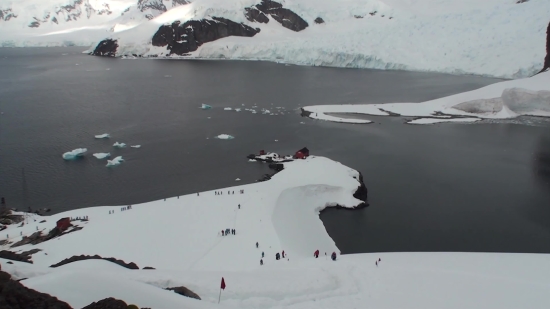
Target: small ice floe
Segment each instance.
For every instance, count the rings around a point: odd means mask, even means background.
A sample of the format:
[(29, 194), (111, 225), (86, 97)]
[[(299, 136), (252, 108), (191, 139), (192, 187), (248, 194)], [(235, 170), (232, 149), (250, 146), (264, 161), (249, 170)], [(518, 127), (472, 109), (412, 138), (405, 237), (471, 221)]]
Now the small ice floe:
[(78, 64), (74, 64), (78, 66), (80, 64), (76, 63)]
[(110, 153), (94, 153), (93, 156), (100, 160), (103, 159), (110, 157)]
[(110, 134), (106, 133), (98, 135), (95, 135), (96, 140), (97, 139), (103, 139), (110, 138)]
[(245, 104), (242, 104), (242, 106), (245, 106)]
[(170, 78), (173, 76), (171, 75), (164, 75), (165, 78)]
[(305, 122), (300, 122), (300, 124), (305, 124)]
[(106, 68), (107, 71), (111, 70), (109, 69), (111, 68)]
[(113, 145), (114, 147), (119, 148), (125, 148), (126, 146), (126, 144), (124, 143), (115, 142)]
[(241, 108), (235, 108), (236, 113), (237, 112), (240, 112), (241, 110)]
[(108, 163), (107, 163), (106, 167), (112, 167), (120, 165), (124, 160), (123, 160), (122, 156), (118, 156), (111, 160), (107, 160)]
[(253, 159), (249, 159), (248, 162), (257, 162), (257, 160)]
[(230, 107), (225, 107), (224, 110), (229, 111), (233, 109)]
[(241, 179), (240, 178), (236, 178), (235, 181), (240, 181)]
[(62, 53), (61, 55), (65, 56), (69, 54), (67, 53)]
[(262, 114), (269, 114), (272, 112), (270, 110), (264, 109), (262, 110)]
[(207, 117), (207, 119), (211, 119), (211, 117)]
[(82, 157), (87, 150), (86, 148), (78, 148), (71, 151), (67, 152), (62, 155), (63, 159), (68, 160), (73, 160), (79, 157)]
[(205, 104), (201, 104), (201, 109), (205, 110), (207, 109), (211, 109), (212, 107), (212, 106)]
[(278, 140), (276, 139), (273, 141), (278, 142)]
[(457, 122), (464, 123), (481, 121), (483, 119), (479, 118), (421, 118), (417, 119), (406, 122), (407, 124), (424, 125), (428, 125), (447, 122)]
[(130, 147), (135, 148), (139, 148), (142, 146), (140, 145), (132, 145)]
[(226, 139), (224, 140), (234, 139), (234, 136), (233, 136), (226, 134), (221, 134), (217, 136), (214, 138), (221, 139)]

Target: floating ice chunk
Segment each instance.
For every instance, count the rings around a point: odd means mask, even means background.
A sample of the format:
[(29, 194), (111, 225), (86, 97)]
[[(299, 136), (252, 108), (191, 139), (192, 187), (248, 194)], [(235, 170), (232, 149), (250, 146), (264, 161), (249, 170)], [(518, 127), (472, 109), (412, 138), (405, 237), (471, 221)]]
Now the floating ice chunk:
[(211, 117), (207, 117), (207, 119), (211, 119)]
[(165, 78), (170, 78), (173, 76), (171, 75), (164, 75)]
[(240, 178), (236, 178), (235, 181), (240, 181), (241, 179)]
[(218, 139), (226, 139), (224, 140), (234, 139), (234, 137), (230, 135), (226, 134), (221, 134), (215, 137)]
[(96, 158), (101, 160), (102, 159), (106, 159), (104, 158), (110, 157), (110, 153), (94, 153), (93, 156), (96, 157)]
[(126, 146), (126, 144), (124, 143), (115, 142), (113, 145), (114, 147), (119, 148), (125, 148)]
[(300, 122), (300, 124), (305, 124), (305, 122)]
[(201, 109), (206, 110), (206, 109), (210, 109), (213, 107), (211, 106), (206, 104), (202, 104), (201, 107)]
[(82, 157), (87, 150), (86, 148), (80, 148), (67, 152), (62, 155), (63, 159), (68, 160), (73, 160), (79, 157)]
[(420, 118), (418, 119), (417, 119), (406, 122), (408, 124), (426, 125), (439, 123), (450, 122), (475, 122), (483, 120), (480, 118)]
[(248, 162), (257, 162), (257, 160), (253, 159), (249, 159)]
[(110, 138), (110, 134), (106, 133), (98, 135), (95, 135), (96, 140), (97, 139), (101, 139)]
[(109, 69), (111, 68), (106, 68), (107, 71), (111, 70)]
[(263, 112), (261, 113), (265, 114), (269, 114), (272, 112), (269, 110), (265, 109), (261, 111)]
[(139, 148), (142, 146), (140, 145), (132, 145), (130, 147), (135, 148)]
[(236, 113), (237, 112), (240, 112), (241, 110), (241, 108), (235, 108)]
[(119, 165), (124, 161), (122, 157), (123, 156), (118, 156), (111, 160), (107, 160), (108, 162), (106, 166), (107, 167), (111, 167)]
[(273, 141), (278, 142), (278, 140), (276, 139)]
[(224, 110), (229, 111), (233, 109), (230, 107), (225, 107)]

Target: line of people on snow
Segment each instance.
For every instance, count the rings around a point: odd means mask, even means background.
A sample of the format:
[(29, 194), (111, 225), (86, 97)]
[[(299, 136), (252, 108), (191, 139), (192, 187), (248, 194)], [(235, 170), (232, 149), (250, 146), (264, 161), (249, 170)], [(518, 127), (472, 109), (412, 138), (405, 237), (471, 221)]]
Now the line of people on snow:
[[(132, 205), (129, 205), (125, 207), (121, 207), (120, 211), (124, 211), (133, 209), (132, 208)], [(114, 214), (115, 212), (115, 210), (111, 210), (110, 209), (109, 214)]]
[(236, 235), (236, 229), (224, 229), (226, 230), (221, 230), (221, 234), (222, 236), (226, 236), (230, 234), (235, 235)]
[[(334, 252), (331, 254), (331, 258), (334, 262), (336, 260), (337, 256), (336, 252)], [(319, 257), (319, 250), (316, 250), (314, 253), (314, 257), (317, 258)], [(325, 253), (325, 257), (327, 255), (326, 251)]]
[[(215, 195), (223, 195), (223, 191), (214, 191), (215, 193)], [(235, 191), (228, 190), (227, 194), (230, 195), (236, 194), (235, 193)], [(240, 194), (244, 194), (244, 190), (240, 190)]]

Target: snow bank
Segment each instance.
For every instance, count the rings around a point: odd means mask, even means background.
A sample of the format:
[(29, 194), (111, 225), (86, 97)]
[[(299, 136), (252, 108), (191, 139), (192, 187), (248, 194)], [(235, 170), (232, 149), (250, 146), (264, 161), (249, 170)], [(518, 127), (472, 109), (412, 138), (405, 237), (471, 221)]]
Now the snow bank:
[(123, 160), (122, 156), (118, 156), (111, 160), (107, 160), (108, 164), (107, 162), (106, 167), (112, 167), (120, 165), (124, 160)]
[(86, 148), (78, 148), (71, 151), (67, 152), (62, 155), (63, 159), (68, 160), (73, 160), (84, 155), (87, 150)]
[[(458, 122), (470, 121), (464, 119), (504, 119), (517, 117), (523, 115), (550, 117), (550, 72), (545, 72), (530, 78), (506, 81), (494, 84), (475, 90), (421, 103), (398, 103), (376, 104), (337, 105), (308, 106), (303, 108), (310, 118), (332, 121), (355, 123), (369, 120), (348, 118), (339, 118), (335, 119), (327, 113), (339, 113), (373, 115), (379, 116), (398, 115), (404, 116), (427, 117), (431, 119), (415, 120), (407, 123), (420, 124), (428, 124), (438, 122)], [(449, 119), (449, 115), (459, 116), (464, 118)]]
[[(376, 253), (339, 256), (335, 263), (323, 255), (339, 250), (326, 232), (318, 216), (320, 210), (330, 206), (354, 207), (363, 202), (352, 197), (359, 184), (357, 171), (326, 158), (310, 156), (306, 159), (285, 163), (285, 169), (275, 175), (269, 181), (170, 198), (134, 205), (124, 212), (120, 206), (107, 206), (79, 209), (46, 217), (47, 223), (31, 220), (22, 227), (10, 226), (0, 233), (0, 239), (21, 240), (20, 232), (27, 236), (39, 229), (49, 229), (62, 217), (88, 216), (88, 222), (74, 221), (82, 230), (36, 245), (26, 245), (16, 248), (23, 251), (36, 248), (44, 250), (32, 255), (34, 264), (21, 263), (7, 264), (1, 259), (2, 269), (26, 279), (20, 282), (29, 287), (55, 296), (78, 308), (106, 297), (115, 297), (142, 307), (159, 308), (289, 308), (293, 309), (346, 308), (487, 308), (547, 308), (550, 283), (550, 255), (540, 254), (430, 253)], [(97, 254), (134, 262), (141, 267), (152, 266), (157, 270), (130, 270), (106, 261), (81, 261), (54, 268), (47, 267), (72, 255)], [(186, 286), (203, 298), (200, 302), (162, 289), (175, 286)], [(227, 285), (221, 296), (221, 304), (217, 305), (221, 276)], [(219, 230), (234, 227), (237, 235), (221, 236)], [(286, 258), (275, 261), (275, 253), (286, 252)], [(322, 256), (316, 260), (312, 255), (317, 248)], [(379, 258), (383, 261), (377, 267), (374, 262)], [(262, 251), (264, 264), (260, 266)]]
[(95, 153), (92, 155), (98, 159), (104, 159), (110, 157), (110, 153)]
[(98, 135), (95, 135), (96, 140), (97, 139), (103, 139), (110, 138), (110, 134), (106, 133)]

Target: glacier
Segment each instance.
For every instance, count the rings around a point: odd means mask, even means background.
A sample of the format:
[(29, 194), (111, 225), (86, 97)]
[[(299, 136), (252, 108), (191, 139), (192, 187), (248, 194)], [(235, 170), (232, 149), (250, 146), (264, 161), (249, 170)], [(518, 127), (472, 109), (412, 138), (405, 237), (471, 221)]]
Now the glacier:
[[(137, 56), (162, 58), (258, 60), (300, 65), (441, 72), (455, 74), (471, 74), (507, 78), (518, 78), (530, 76), (541, 69), (546, 52), (544, 42), (550, 14), (550, 1), (533, 0), (522, 3), (510, 0), (467, 0), (456, 2), (445, 0), (418, 0), (413, 3), (409, 0), (377, 0), (337, 1), (291, 0), (280, 1), (284, 8), (294, 12), (308, 23), (308, 27), (298, 32), (286, 28), (269, 15), (267, 24), (246, 19), (245, 9), (260, 4), (262, 0), (205, 0), (179, 1), (161, 1), (159, 5), (143, 5), (150, 1), (128, 0), (73, 0), (75, 8), (67, 11), (58, 11), (59, 3), (55, 0), (0, 1), (0, 11), (9, 9), (18, 18), (0, 19), (0, 46), (85, 46), (90, 53), (103, 39), (113, 39), (118, 45), (114, 56), (132, 58)], [(162, 25), (171, 25), (174, 21), (209, 20), (213, 18), (224, 18), (261, 31), (252, 37), (231, 36), (203, 44), (197, 50), (183, 56), (172, 55), (166, 48), (151, 45), (152, 38)]]
[(73, 160), (83, 156), (87, 150), (86, 148), (78, 148), (71, 151), (67, 152), (62, 155), (63, 159), (68, 160)]

